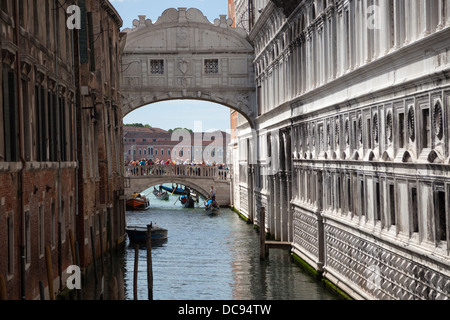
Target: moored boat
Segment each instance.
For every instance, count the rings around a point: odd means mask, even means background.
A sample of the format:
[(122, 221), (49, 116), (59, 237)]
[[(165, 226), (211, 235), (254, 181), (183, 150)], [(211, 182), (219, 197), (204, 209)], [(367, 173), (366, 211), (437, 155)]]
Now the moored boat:
[(131, 196), (131, 198), (126, 201), (126, 204), (127, 210), (147, 210), (150, 206), (150, 202), (145, 195), (137, 193), (136, 193)]
[[(131, 243), (142, 243), (147, 241), (147, 226), (127, 226), (126, 229), (127, 234)], [(168, 236), (168, 230), (160, 227), (152, 223), (151, 228), (151, 241), (158, 241), (167, 240)]]

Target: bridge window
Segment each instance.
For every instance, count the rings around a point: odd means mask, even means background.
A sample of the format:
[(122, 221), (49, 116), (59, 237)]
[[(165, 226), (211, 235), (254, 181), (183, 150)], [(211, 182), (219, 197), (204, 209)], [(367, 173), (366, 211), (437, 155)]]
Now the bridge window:
[(151, 60), (150, 63), (150, 68), (151, 74), (160, 74), (160, 75), (164, 74), (164, 60)]
[(219, 72), (219, 63), (218, 59), (206, 59), (205, 62), (205, 73), (208, 74), (218, 74)]

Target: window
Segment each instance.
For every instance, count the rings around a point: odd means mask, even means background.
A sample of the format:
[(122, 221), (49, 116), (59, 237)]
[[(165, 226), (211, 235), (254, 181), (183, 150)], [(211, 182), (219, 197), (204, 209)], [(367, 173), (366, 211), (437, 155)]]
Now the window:
[(57, 116), (56, 105), (56, 95), (53, 91), (48, 91), (48, 110), (49, 140), (50, 162), (56, 162), (57, 160), (57, 123), (56, 114)]
[(430, 144), (431, 132), (430, 112), (428, 108), (424, 109), (422, 109), (422, 147), (425, 148), (429, 148), (431, 143)]
[(35, 110), (36, 124), (35, 128), (36, 136), (36, 157), (37, 161), (42, 162), (47, 161), (47, 139), (47, 127), (46, 108), (45, 89), (40, 85), (35, 85)]
[(218, 59), (206, 59), (205, 62), (205, 73), (208, 74), (218, 74), (219, 72), (219, 64)]
[(399, 124), (398, 128), (399, 148), (404, 148), (405, 142), (405, 126), (404, 124), (405, 120), (404, 113), (399, 113)]
[(68, 148), (69, 146), (68, 137), (70, 137), (70, 132), (68, 132), (67, 111), (66, 99), (63, 97), (59, 97), (60, 119), (60, 152), (61, 162), (65, 162), (69, 160), (69, 154), (70, 150)]
[(3, 12), (8, 13), (7, 1), (5, 0), (0, 0), (0, 8)]
[(14, 272), (14, 227), (13, 214), (12, 212), (8, 214), (7, 219), (7, 256), (8, 262), (7, 266), (8, 270), (8, 274), (13, 274)]
[(379, 181), (376, 181), (375, 184), (375, 203), (374, 220), (376, 221), (380, 221), (381, 213), (381, 207), (382, 203), (381, 200), (380, 185)]
[(365, 209), (366, 211), (365, 204), (365, 187), (364, 180), (363, 178), (360, 182), (360, 191), (361, 209), (361, 216), (364, 216), (365, 214)]
[(434, 213), (435, 211), (436, 231), (436, 241), (447, 241), (447, 234), (446, 211), (446, 205), (445, 190), (441, 189), (435, 192), (435, 198), (434, 200), (435, 204), (435, 208)]
[(396, 212), (395, 207), (396, 209), (395, 202), (395, 191), (394, 184), (389, 184), (389, 197), (390, 215), (390, 225), (393, 226), (396, 224)]
[(348, 211), (351, 212), (353, 210), (352, 201), (351, 182), (351, 178), (349, 176), (347, 179), (347, 193)]
[(151, 74), (161, 75), (164, 74), (164, 60), (151, 60), (150, 63), (150, 70)]
[(366, 127), (367, 133), (367, 149), (372, 149), (372, 134), (371, 119), (367, 119), (366, 121), (367, 125), (367, 129)]
[(337, 178), (337, 191), (336, 189), (337, 197), (337, 208), (342, 209), (341, 192), (341, 178), (339, 175)]
[(44, 215), (44, 208), (42, 204), (39, 208), (39, 251), (39, 255), (43, 256), (45, 249), (45, 233), (44, 228), (45, 224)]
[(415, 233), (419, 232), (418, 213), (418, 206), (417, 189), (418, 188), (414, 187), (412, 188), (411, 189), (411, 230), (414, 234)]
[(0, 132), (0, 136), (3, 135), (3, 141), (0, 142), (0, 158), (7, 162), (13, 162), (18, 161), (19, 153), (19, 141), (18, 136), (19, 126), (18, 119), (17, 94), (16, 90), (17, 82), (16, 75), (14, 71), (8, 67), (3, 68), (2, 88), (3, 122), (0, 126), (1, 129), (3, 126), (3, 132)]

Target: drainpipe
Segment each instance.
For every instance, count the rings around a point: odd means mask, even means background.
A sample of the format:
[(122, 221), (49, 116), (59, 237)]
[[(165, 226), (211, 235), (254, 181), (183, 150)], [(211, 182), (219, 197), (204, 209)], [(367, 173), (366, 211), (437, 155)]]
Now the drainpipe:
[(21, 286), (21, 300), (25, 300), (26, 296), (26, 284), (25, 269), (26, 265), (25, 248), (25, 232), (24, 197), (24, 173), (26, 169), (26, 163), (24, 153), (24, 128), (22, 90), (20, 59), (20, 33), (19, 0), (14, 1), (14, 18), (15, 34), (16, 56), (16, 82), (19, 129), (19, 159), (22, 166), (19, 173), (18, 190), (18, 210), (20, 217), (20, 248), (21, 270), (20, 280)]

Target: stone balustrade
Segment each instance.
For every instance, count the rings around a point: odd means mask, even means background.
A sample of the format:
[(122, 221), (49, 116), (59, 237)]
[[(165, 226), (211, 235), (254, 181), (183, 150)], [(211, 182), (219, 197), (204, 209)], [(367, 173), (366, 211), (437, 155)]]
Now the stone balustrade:
[(151, 176), (156, 177), (181, 177), (186, 178), (190, 177), (207, 178), (211, 178), (215, 180), (220, 180), (225, 181), (230, 180), (230, 171), (226, 169), (220, 169), (214, 166), (192, 165), (147, 165), (145, 166), (131, 166), (125, 167), (125, 175), (127, 178)]

